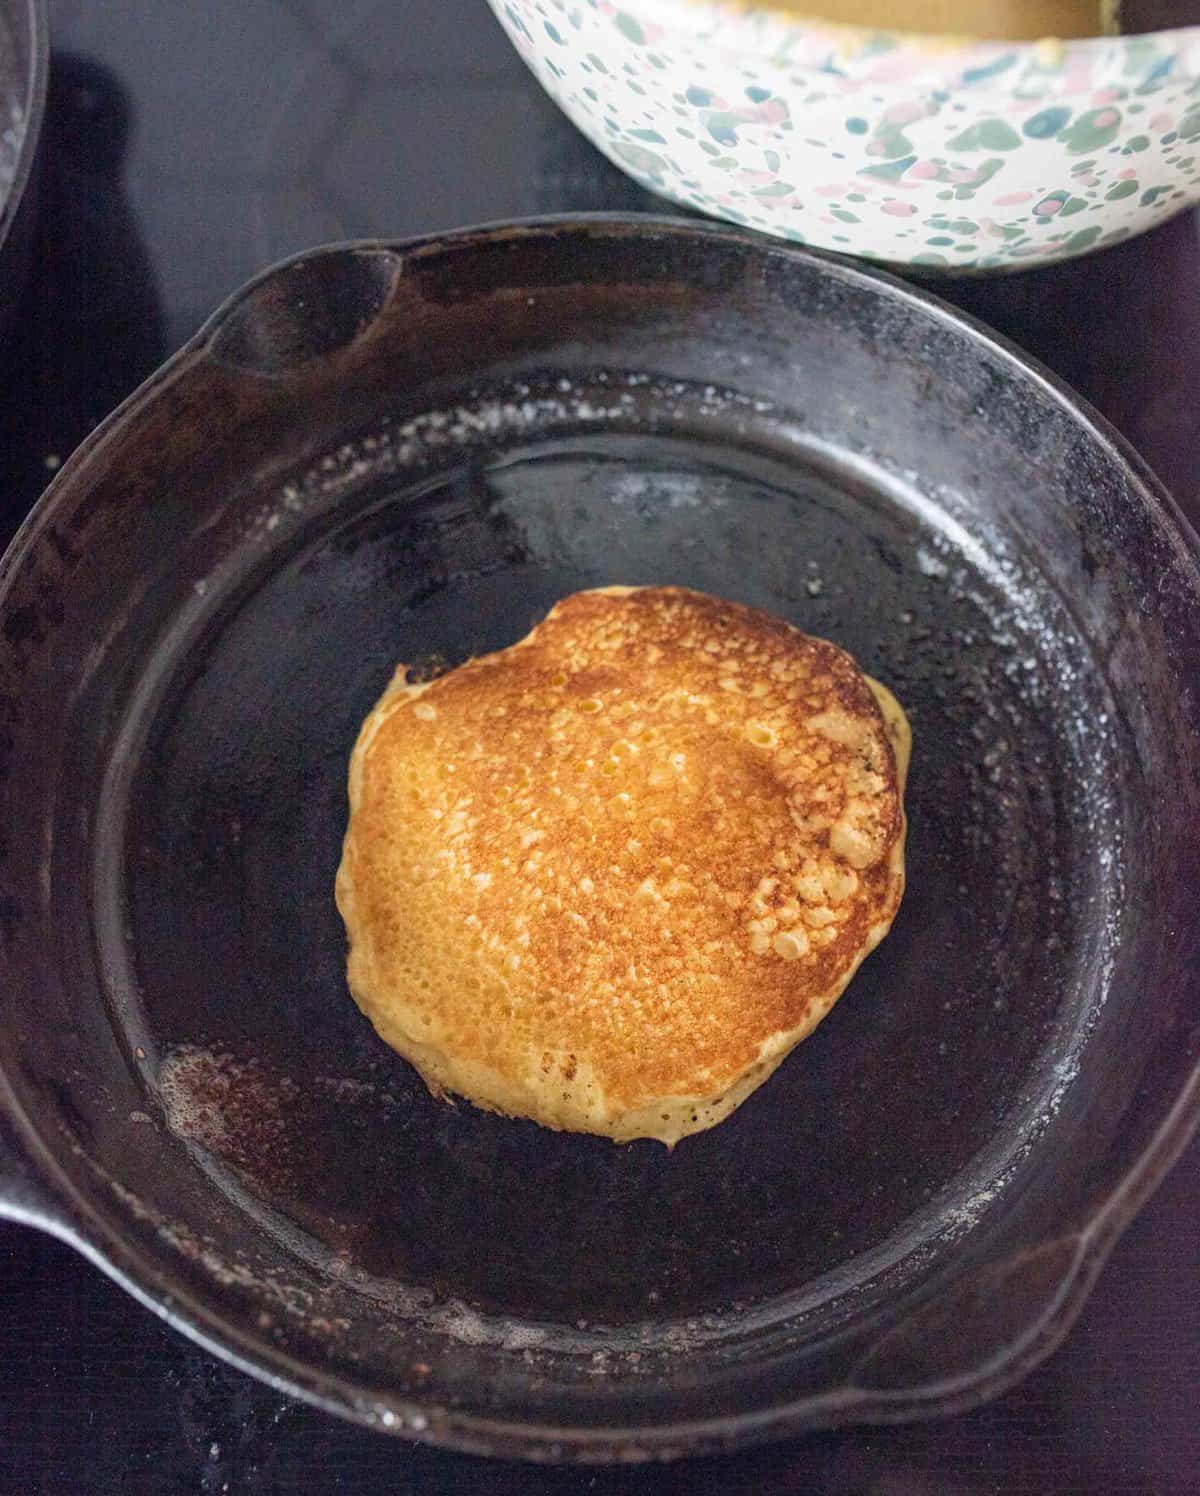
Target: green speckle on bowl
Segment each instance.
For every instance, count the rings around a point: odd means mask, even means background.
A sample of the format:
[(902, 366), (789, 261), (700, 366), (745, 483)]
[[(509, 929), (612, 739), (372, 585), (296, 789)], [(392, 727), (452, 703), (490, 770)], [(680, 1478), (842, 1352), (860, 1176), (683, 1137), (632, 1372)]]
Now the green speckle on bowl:
[(950, 246), (954, 243), (953, 238), (945, 235), (940, 235), (928, 238), (925, 242), (931, 246)]
[(661, 178), (667, 164), (661, 156), (643, 147), (622, 140), (614, 142), (612, 148), (619, 158), (635, 172), (643, 173), (657, 180)]
[(896, 181), (916, 162), (917, 156), (913, 154), (901, 159), (859, 169), (858, 175), (886, 181)]
[(1086, 112), (1073, 123), (1059, 133), (1058, 137), (1071, 153), (1080, 153), (1108, 146), (1116, 137), (1119, 131), (1122, 119), (1122, 112), (1109, 104)]
[[(1176, 59), (1172, 53), (1155, 62), (1141, 82), (1137, 91), (1141, 93), (1155, 93), (1157, 86), (1172, 72)], [(1127, 73), (1139, 71), (1146, 61), (1153, 61), (1153, 50), (1144, 50), (1145, 43), (1139, 42), (1130, 42), (1125, 71)]]
[(888, 158), (893, 158), (912, 155), (915, 160), (915, 152), (912, 142), (899, 127), (882, 124), (878, 129), (868, 149), (870, 154)]
[(1064, 203), (1059, 216), (1064, 217), (1071, 216), (1085, 210), (1088, 205), (1084, 199), (1079, 197), (1071, 197)]
[(858, 223), (861, 221), (858, 216), (842, 208), (834, 207), (830, 210), (833, 217), (839, 221), (845, 223)]
[(971, 182), (958, 184), (954, 189), (955, 200), (968, 201), (974, 198), (978, 190), (989, 182), (1002, 168), (1004, 163), (1002, 158), (992, 157), (974, 169), (974, 176)]
[(1064, 252), (1072, 254), (1081, 252), (1095, 244), (1100, 237), (1102, 232), (1099, 226), (1093, 226), (1088, 228), (1079, 230), (1072, 234), (1063, 244)]
[(1150, 143), (1149, 137), (1145, 135), (1140, 134), (1130, 138), (1124, 148), (1125, 153), (1138, 153), (1144, 151), (1149, 147)]
[(868, 121), (860, 117), (851, 117), (846, 120), (846, 130), (852, 134), (859, 135), (866, 134), (869, 129)]
[(543, 23), (545, 32), (554, 43), (560, 46), (565, 45), (565, 41), (561, 34), (553, 24), (548, 20)]
[(1148, 188), (1142, 195), (1140, 199), (1140, 205), (1148, 207), (1156, 203), (1169, 189), (1165, 186), (1159, 185)]
[(966, 70), (962, 74), (963, 83), (970, 85), (996, 76), (1014, 66), (1017, 61), (1017, 55), (1013, 53), (1006, 53), (988, 64)]
[(666, 140), (658, 131), (651, 129), (630, 129), (629, 134), (635, 139), (649, 143), (660, 144), (666, 144)]
[(709, 113), (704, 122), (711, 136), (720, 144), (727, 147), (736, 147), (739, 143), (736, 126), (740, 121), (734, 113), (727, 111), (714, 111)]
[(623, 12), (618, 12), (615, 17), (616, 26), (628, 40), (638, 46), (645, 45), (645, 35), (641, 26), (635, 18)]
[(1110, 202), (1118, 201), (1133, 195), (1139, 190), (1139, 183), (1135, 180), (1126, 180), (1114, 184), (1105, 195), (1105, 201)]
[(1054, 106), (1040, 111), (1029, 118), (1023, 126), (1023, 134), (1032, 139), (1046, 139), (1055, 135), (1067, 125), (1071, 116), (1071, 109), (1065, 106)]
[(519, 13), (510, 5), (505, 7), (506, 14), (513, 24), (517, 31), (531, 43), (533, 42), (533, 38)]
[(1004, 121), (997, 119), (987, 119), (972, 125), (947, 142), (948, 148), (955, 151), (966, 152), (984, 149), (991, 150), (1013, 150), (1020, 146), (1020, 138), (1014, 129)]

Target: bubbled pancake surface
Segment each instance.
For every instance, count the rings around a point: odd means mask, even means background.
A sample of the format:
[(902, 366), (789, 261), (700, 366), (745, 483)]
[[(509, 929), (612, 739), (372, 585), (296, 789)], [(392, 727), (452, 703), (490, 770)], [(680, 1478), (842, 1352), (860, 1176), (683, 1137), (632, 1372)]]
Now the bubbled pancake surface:
[(911, 738), (900, 706), (843, 651), (763, 612), (678, 587), (608, 588), (570, 595), (521, 642), (420, 685), (407, 685), (403, 666), (364, 724), (350, 760), (350, 817), (336, 893), (349, 938), (348, 985), (381, 1037), (415, 1065), (431, 1087), (550, 1127), (671, 1143), (726, 1117), (826, 1014), (863, 958), (886, 934), (904, 891), (903, 781)]

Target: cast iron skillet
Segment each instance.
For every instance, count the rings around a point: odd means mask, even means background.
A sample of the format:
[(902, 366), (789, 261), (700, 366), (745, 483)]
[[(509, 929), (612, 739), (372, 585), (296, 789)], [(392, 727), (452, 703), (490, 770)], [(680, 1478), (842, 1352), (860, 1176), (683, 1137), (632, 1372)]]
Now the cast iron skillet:
[[(1050, 378), (935, 301), (887, 277), (718, 226), (599, 217), (494, 227), (420, 242), (339, 246), (284, 263), (254, 282), (92, 436), (62, 471), (5, 558), (0, 576), (0, 899), (3, 1211), (64, 1237), (183, 1331), (273, 1384), (364, 1422), (465, 1449), (548, 1458), (634, 1458), (715, 1449), (852, 1420), (908, 1418), (967, 1406), (1013, 1382), (1064, 1334), (1116, 1235), (1186, 1141), (1197, 1119), (1200, 748), (1200, 573), (1195, 536), (1115, 434)], [(561, 595), (585, 585), (671, 581), (767, 607), (845, 645), (900, 695), (915, 723), (909, 892), (894, 930), (828, 1020), (730, 1120), (675, 1149), (556, 1134), (433, 1100), (348, 1000), (332, 885), (346, 813), (343, 776), (355, 729), (400, 658), (427, 670), (515, 640)]]

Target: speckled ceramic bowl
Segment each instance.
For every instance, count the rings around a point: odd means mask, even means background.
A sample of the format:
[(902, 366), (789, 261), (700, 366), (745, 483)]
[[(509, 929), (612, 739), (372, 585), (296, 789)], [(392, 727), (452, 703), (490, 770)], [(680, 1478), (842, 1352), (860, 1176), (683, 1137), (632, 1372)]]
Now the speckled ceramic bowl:
[(509, 36), (551, 96), (601, 150), (646, 187), (686, 205), (787, 238), (892, 263), (979, 271), (1021, 267), (1077, 255), (1145, 230), (1180, 208), (1200, 202), (1200, 27), (1066, 43), (971, 42), (816, 25), (784, 14), (703, 0), (489, 0)]

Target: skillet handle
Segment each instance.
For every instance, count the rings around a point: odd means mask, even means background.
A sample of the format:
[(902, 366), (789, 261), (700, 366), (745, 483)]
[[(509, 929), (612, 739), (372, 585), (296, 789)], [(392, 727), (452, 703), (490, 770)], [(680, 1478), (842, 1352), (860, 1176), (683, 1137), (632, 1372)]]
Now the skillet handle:
[(910, 1416), (930, 1401), (945, 1409), (973, 1405), (1013, 1384), (1057, 1346), (1071, 1326), (1107, 1253), (1085, 1233), (1069, 1232), (1054, 1239), (1014, 1250), (1011, 1255), (962, 1277), (949, 1291), (934, 1295), (879, 1340), (858, 1361), (848, 1381), (881, 1411)]
[(18, 1130), (5, 1106), (5, 1087), (0, 1076), (0, 1220), (6, 1219), (64, 1236), (68, 1229), (68, 1217), (63, 1205), (41, 1175), (19, 1135)]

